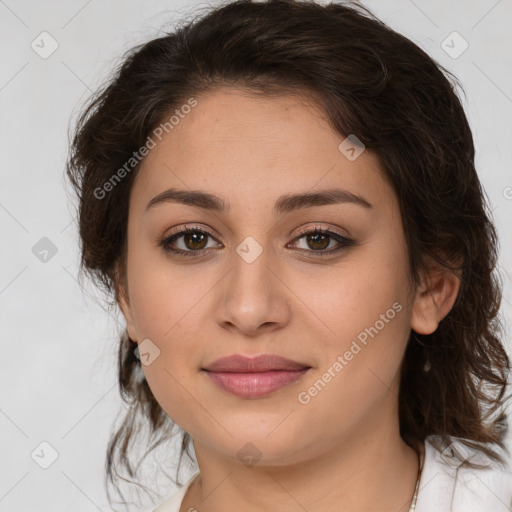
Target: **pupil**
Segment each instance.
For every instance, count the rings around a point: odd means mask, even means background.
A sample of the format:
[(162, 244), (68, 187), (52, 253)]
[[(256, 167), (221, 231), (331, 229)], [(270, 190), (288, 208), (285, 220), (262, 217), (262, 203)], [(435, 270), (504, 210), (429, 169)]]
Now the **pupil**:
[[(317, 234), (309, 235), (308, 240), (313, 240), (313, 245), (309, 244), (311, 246), (310, 247), (322, 250), (328, 247), (329, 243), (328, 238), (330, 238), (326, 235), (321, 233)], [(326, 243), (321, 244), (321, 238), (324, 242), (328, 242)], [(314, 244), (316, 244), (320, 243), (320, 248)]]
[[(205, 244), (203, 243), (206, 239), (206, 235), (202, 233), (194, 232), (185, 234), (184, 239), (186, 246), (190, 249), (202, 249)], [(199, 244), (199, 246), (196, 245)]]

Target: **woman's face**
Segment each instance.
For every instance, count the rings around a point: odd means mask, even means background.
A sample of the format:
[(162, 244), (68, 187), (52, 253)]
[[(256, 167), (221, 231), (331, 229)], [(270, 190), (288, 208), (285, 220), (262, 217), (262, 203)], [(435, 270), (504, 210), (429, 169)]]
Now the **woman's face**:
[[(126, 299), (121, 301), (131, 338), (140, 344), (144, 371), (152, 392), (167, 414), (193, 437), (195, 445), (234, 460), (249, 456), (261, 464), (278, 465), (302, 462), (375, 432), (385, 434), (397, 430), (399, 369), (412, 324), (414, 295), (409, 295), (408, 257), (396, 195), (380, 173), (378, 159), (368, 151), (354, 146), (333, 131), (318, 109), (294, 96), (255, 98), (239, 90), (220, 89), (201, 98), (147, 155), (133, 185), (129, 208)], [(237, 354), (249, 357), (265, 354), (278, 355), (310, 368), (299, 373), (280, 372), (288, 384), (268, 392), (265, 376), (217, 374), (218, 380), (240, 386), (234, 392), (222, 388), (205, 369), (217, 359)], [(210, 195), (210, 200), (185, 203), (171, 197), (148, 204), (159, 195), (169, 190)], [(331, 233), (308, 235), (315, 228)], [(166, 249), (185, 250), (184, 256)], [(182, 230), (190, 233), (172, 238)]]

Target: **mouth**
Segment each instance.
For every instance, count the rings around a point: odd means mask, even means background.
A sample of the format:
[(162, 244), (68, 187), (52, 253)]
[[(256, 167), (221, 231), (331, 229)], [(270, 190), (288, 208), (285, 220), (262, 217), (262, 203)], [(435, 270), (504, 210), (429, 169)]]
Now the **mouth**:
[(202, 369), (216, 386), (223, 390), (242, 398), (252, 399), (266, 396), (300, 379), (310, 370), (311, 366), (278, 356), (265, 354), (254, 358), (238, 355), (222, 358)]

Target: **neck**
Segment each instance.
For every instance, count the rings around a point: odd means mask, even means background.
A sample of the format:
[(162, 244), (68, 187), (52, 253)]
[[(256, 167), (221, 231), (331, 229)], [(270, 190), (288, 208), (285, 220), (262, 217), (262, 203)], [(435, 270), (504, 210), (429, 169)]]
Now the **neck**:
[(194, 446), (201, 474), (192, 484), (183, 502), (181, 510), (195, 509), (204, 512), (218, 512), (228, 510), (242, 510), (249, 512), (261, 512), (271, 510), (294, 512), (302, 508), (311, 512), (337, 512), (341, 510), (357, 510), (361, 512), (408, 512), (411, 505), (419, 469), (419, 459), (415, 451), (399, 437), (397, 424), (387, 430), (379, 427), (387, 423), (377, 423), (358, 430), (357, 435), (347, 436), (337, 445), (314, 457), (292, 465), (280, 466), (258, 463), (251, 467), (244, 466), (240, 461), (226, 458), (194, 440)]

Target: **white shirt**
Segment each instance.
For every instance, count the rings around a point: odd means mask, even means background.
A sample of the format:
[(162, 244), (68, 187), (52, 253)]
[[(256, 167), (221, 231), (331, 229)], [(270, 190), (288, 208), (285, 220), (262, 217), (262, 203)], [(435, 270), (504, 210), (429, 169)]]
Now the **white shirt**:
[[(425, 441), (425, 451), (417, 501), (415, 512), (512, 512), (512, 468), (509, 458), (507, 468), (502, 468), (479, 452), (460, 444), (458, 438), (452, 438), (453, 443), (442, 453), (430, 443), (436, 436), (428, 436)], [(189, 479), (172, 497), (156, 508), (153, 512), (179, 512), (184, 497), (193, 480), (200, 475), (199, 469)], [(473, 469), (460, 466), (461, 455), (465, 458), (480, 464), (485, 463), (489, 466), (482, 469)]]

